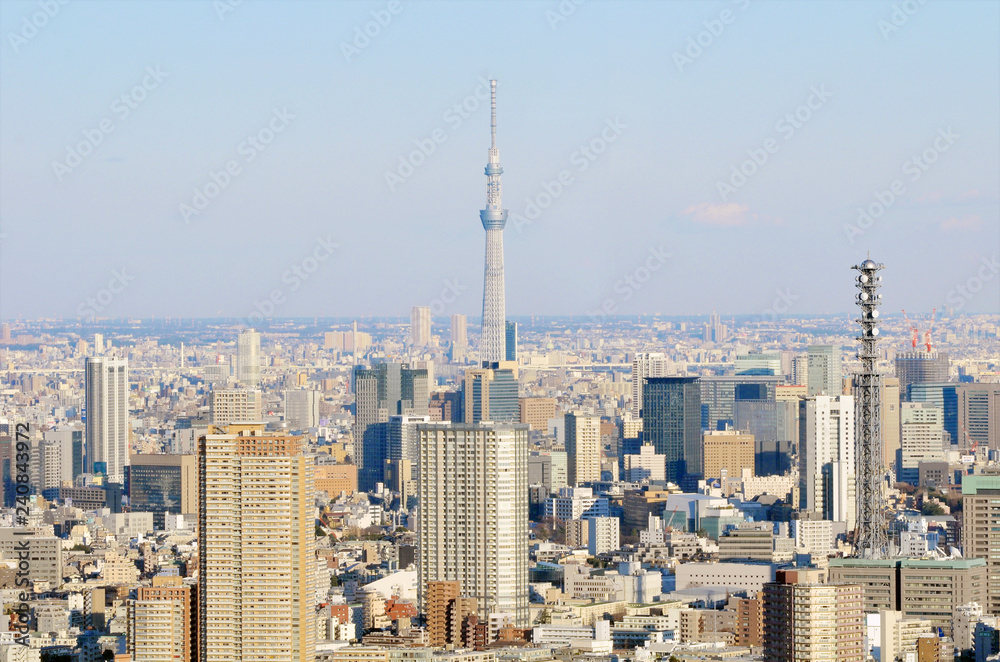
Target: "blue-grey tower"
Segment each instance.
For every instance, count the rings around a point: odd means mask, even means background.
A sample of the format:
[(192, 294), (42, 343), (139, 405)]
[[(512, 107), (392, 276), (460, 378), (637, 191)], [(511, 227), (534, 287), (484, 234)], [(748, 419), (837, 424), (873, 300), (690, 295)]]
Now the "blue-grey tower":
[(488, 161), (485, 171), (487, 178), (487, 205), (479, 214), (486, 233), (482, 328), (480, 359), (484, 364), (506, 360), (505, 323), (505, 297), (503, 243), (503, 230), (509, 213), (502, 207), (502, 190), (501, 179), (502, 169), (496, 144), (496, 80), (491, 80), (491, 146), (488, 153)]

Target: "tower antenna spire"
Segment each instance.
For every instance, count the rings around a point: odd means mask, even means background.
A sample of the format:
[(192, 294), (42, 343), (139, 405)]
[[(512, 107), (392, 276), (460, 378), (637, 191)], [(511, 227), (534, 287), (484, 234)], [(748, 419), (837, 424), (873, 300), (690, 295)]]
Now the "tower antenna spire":
[(481, 222), (486, 233), (482, 330), (480, 358), (484, 363), (503, 361), (506, 355), (505, 322), (505, 289), (504, 285), (503, 230), (509, 213), (502, 206), (502, 191), (501, 176), (503, 172), (496, 143), (496, 80), (490, 80), (491, 95), (491, 141), (485, 173), (487, 180), (487, 195), (486, 206), (480, 213)]
[(496, 85), (497, 81), (493, 78), (490, 82), (491, 88), (491, 149), (496, 149)]

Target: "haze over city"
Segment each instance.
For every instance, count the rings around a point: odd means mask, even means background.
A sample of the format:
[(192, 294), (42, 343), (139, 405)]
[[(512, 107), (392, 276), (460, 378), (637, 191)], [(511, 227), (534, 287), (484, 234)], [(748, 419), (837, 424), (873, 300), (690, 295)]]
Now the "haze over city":
[(485, 3), (309, 3), (223, 2), (58, 2), (42, 22), (38, 2), (0, 3), (0, 80), (0, 318), (248, 317), (277, 289), (273, 316), (391, 317), (446, 297), (434, 315), (481, 314), (483, 168), (489, 133), (488, 79), (498, 79), (498, 146), (504, 169), (507, 315), (589, 315), (611, 301), (616, 314), (706, 315), (713, 311), (760, 316), (783, 300), (788, 314), (848, 313), (854, 296), (847, 268), (870, 253), (885, 264), (886, 313), (950, 308), (956, 313), (996, 312), (1000, 303), (1000, 48), (997, 37), (1000, 6), (989, 2), (891, 2)]

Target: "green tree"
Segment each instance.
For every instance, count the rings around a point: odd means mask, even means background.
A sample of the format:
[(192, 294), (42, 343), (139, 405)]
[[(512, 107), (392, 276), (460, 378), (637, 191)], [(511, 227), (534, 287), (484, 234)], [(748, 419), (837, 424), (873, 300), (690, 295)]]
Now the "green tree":
[(926, 516), (939, 516), (945, 514), (944, 508), (939, 503), (932, 501), (923, 502), (921, 509), (921, 513)]

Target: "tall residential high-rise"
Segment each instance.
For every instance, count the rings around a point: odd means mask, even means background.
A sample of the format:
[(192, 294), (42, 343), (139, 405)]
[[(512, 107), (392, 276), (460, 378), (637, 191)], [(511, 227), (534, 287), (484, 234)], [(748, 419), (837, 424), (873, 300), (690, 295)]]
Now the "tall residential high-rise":
[(836, 396), (843, 393), (841, 356), (840, 348), (832, 345), (814, 345), (807, 348), (807, 378), (808, 396), (819, 395)]
[(237, 366), (236, 377), (241, 386), (252, 389), (258, 387), (260, 383), (260, 333), (253, 329), (246, 329), (239, 334), (237, 342)]
[(962, 477), (962, 527), (961, 531), (962, 556), (969, 559), (984, 558), (987, 566), (986, 591), (986, 611), (993, 615), (1000, 615), (1000, 558), (995, 552), (997, 543), (995, 531), (1000, 527), (1000, 510), (995, 503), (1000, 495), (1000, 475), (968, 475)]
[(496, 141), (496, 80), (491, 80), (491, 146), (488, 152), (488, 163), (485, 169), (487, 180), (487, 206), (479, 213), (486, 235), (482, 328), (480, 359), (484, 364), (506, 360), (505, 334), (506, 313), (505, 306), (503, 231), (509, 213), (502, 206), (501, 166)]
[(645, 379), (643, 394), (643, 443), (653, 444), (657, 454), (665, 455), (666, 479), (679, 485), (686, 490), (693, 491), (702, 475), (701, 392), (697, 377), (650, 377)]
[(429, 401), (427, 368), (411, 368), (408, 364), (388, 362), (381, 362), (369, 367), (357, 366), (352, 374), (355, 397), (354, 460), (358, 467), (358, 488), (369, 493), (382, 480), (388, 453), (388, 422), (391, 415), (427, 415)]
[(213, 389), (209, 395), (209, 402), (210, 419), (213, 425), (224, 425), (240, 422), (257, 422), (262, 420), (262, 395), (260, 390), (242, 389)]
[(316, 584), (314, 498), (315, 459), (303, 453), (302, 437), (267, 434), (263, 423), (230, 425), (222, 428), (212, 427), (199, 441), (200, 521), (198, 532), (199, 570), (199, 647), (202, 662), (234, 662), (266, 659), (281, 662), (312, 662), (315, 658), (315, 598)]
[(565, 435), (565, 446), (568, 464), (568, 481), (570, 486), (576, 486), (584, 483), (600, 481), (601, 477), (601, 462), (602, 456), (600, 438), (600, 416), (583, 414), (579, 412), (569, 412), (564, 415)]
[(85, 397), (86, 415), (85, 432), (87, 472), (92, 473), (96, 462), (105, 462), (108, 477), (111, 482), (121, 483), (124, 478), (124, 469), (129, 460), (128, 377), (128, 358), (88, 357), (85, 362)]
[(899, 380), (901, 398), (905, 401), (910, 401), (910, 385), (916, 383), (943, 383), (949, 381), (950, 363), (949, 355), (945, 352), (912, 351), (897, 353), (894, 360), (896, 376)]
[(834, 397), (821, 395), (800, 401), (799, 470), (801, 509), (821, 514), (825, 519), (847, 523), (848, 530), (852, 530), (856, 522), (855, 410), (853, 397), (843, 395)]
[(477, 423), (483, 421), (520, 421), (520, 407), (518, 393), (518, 377), (516, 365), (505, 362), (486, 364), (483, 368), (466, 370), (463, 381), (463, 406), (465, 423)]
[(638, 353), (633, 357), (631, 378), (632, 404), (632, 418), (641, 418), (643, 401), (643, 380), (649, 377), (665, 377), (669, 375), (672, 369), (670, 360), (664, 353)]
[(481, 621), (487, 621), (491, 613), (512, 613), (515, 626), (524, 627), (529, 624), (528, 575), (528, 425), (515, 423), (452, 424), (433, 423), (418, 426), (420, 442), (418, 531), (420, 555), (418, 569), (418, 587), (421, 603), (426, 608), (428, 583), (440, 581), (459, 581), (465, 595), (477, 598)]
[(846, 585), (804, 584), (771, 582), (764, 585), (763, 597), (764, 603), (763, 662), (825, 661), (830, 662), (862, 662), (865, 658), (865, 622), (862, 586), (855, 584)]
[(152, 586), (139, 586), (134, 600), (129, 601), (128, 629), (126, 638), (127, 650), (134, 660), (170, 660), (178, 662), (195, 662), (199, 661), (198, 648), (198, 606), (196, 585), (183, 583), (182, 578), (177, 576), (154, 576), (152, 580)]
[(703, 340), (706, 342), (722, 343), (728, 338), (728, 330), (726, 326), (722, 324), (720, 317), (714, 310), (708, 322), (704, 326)]
[(411, 344), (415, 347), (422, 347), (430, 344), (431, 332), (431, 311), (429, 306), (416, 306), (411, 309)]
[(516, 322), (508, 321), (505, 324), (505, 346), (506, 344), (505, 357), (505, 361), (518, 362), (518, 325)]
[[(43, 431), (43, 438), (45, 442), (53, 442), (59, 444), (59, 482), (66, 481), (73, 482), (80, 475), (86, 472), (84, 434), (83, 429), (72, 427), (63, 427), (56, 429)], [(47, 471), (52, 472), (47, 466)]]
[(466, 315), (456, 313), (451, 316), (451, 360), (456, 361), (463, 360), (468, 349), (467, 320)]

